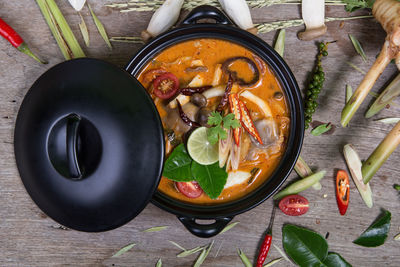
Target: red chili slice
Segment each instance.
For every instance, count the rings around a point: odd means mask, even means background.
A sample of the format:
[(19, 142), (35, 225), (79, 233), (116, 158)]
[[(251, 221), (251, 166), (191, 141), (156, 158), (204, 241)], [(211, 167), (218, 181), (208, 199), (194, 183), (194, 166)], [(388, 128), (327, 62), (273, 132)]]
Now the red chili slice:
[[(239, 103), (239, 98), (237, 94), (235, 93), (233, 93), (229, 95), (229, 103), (231, 112), (232, 112), (237, 120), (241, 121), (241, 115)], [(241, 127), (240, 127), (233, 129), (233, 134), (235, 143), (239, 146), (240, 142), (241, 134)]]
[(179, 88), (179, 81), (177, 77), (174, 74), (170, 73), (164, 73), (156, 78), (153, 83), (153, 93), (158, 97), (162, 99), (168, 99), (175, 95)]
[(349, 203), (349, 177), (346, 171), (342, 170), (337, 171), (336, 182), (336, 194), (337, 202), (340, 214), (343, 215), (346, 213)]
[(240, 121), (242, 125), (250, 135), (252, 135), (262, 146), (263, 144), (262, 140), (255, 126), (254, 125), (253, 121), (251, 118), (248, 110), (244, 103), (240, 100), (238, 101), (241, 115), (240, 120)]
[(309, 207), (309, 203), (307, 199), (299, 195), (289, 195), (280, 200), (279, 205), (280, 210), (285, 214), (291, 216), (297, 216), (305, 214), (308, 211)]
[(196, 198), (202, 195), (203, 191), (201, 187), (200, 187), (198, 183), (193, 181), (194, 182), (177, 182), (175, 183), (179, 192), (180, 192), (184, 195), (189, 198)]

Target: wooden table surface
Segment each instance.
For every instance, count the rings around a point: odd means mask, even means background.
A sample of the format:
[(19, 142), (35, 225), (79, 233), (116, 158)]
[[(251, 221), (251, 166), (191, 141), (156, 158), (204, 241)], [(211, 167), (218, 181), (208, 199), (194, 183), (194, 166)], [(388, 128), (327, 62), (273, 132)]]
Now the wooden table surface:
[[(117, 229), (101, 233), (87, 233), (62, 229), (33, 203), (22, 184), (16, 167), (13, 150), (13, 131), (18, 110), (25, 94), (36, 79), (49, 68), (64, 60), (52, 35), (35, 1), (12, 1), (0, 0), (0, 16), (17, 30), (36, 53), (49, 61), (49, 65), (41, 65), (19, 52), (4, 40), (0, 39), (0, 229), (0, 266), (37, 266), (60, 265), (154, 266), (161, 257), (165, 266), (191, 266), (198, 255), (192, 255), (185, 258), (176, 258), (179, 250), (166, 240), (172, 240), (187, 248), (205, 245), (215, 239), (215, 246), (202, 266), (243, 266), (237, 254), (237, 248), (241, 248), (251, 260), (255, 259), (257, 249), (270, 217), (272, 200), (268, 200), (256, 208), (235, 217), (233, 221), (240, 222), (234, 229), (210, 239), (201, 239), (190, 234), (173, 215), (149, 204), (142, 213), (129, 223)], [(370, 209), (364, 204), (353, 182), (351, 182), (350, 205), (346, 215), (340, 217), (335, 199), (334, 182), (335, 169), (346, 167), (342, 154), (343, 145), (353, 143), (363, 160), (368, 156), (392, 127), (373, 120), (384, 117), (398, 117), (400, 101), (396, 100), (390, 108), (384, 110), (375, 118), (367, 120), (362, 116), (374, 99), (369, 96), (347, 128), (338, 127), (332, 136), (313, 137), (307, 131), (302, 152), (304, 159), (315, 169), (324, 169), (328, 172), (322, 183), (322, 191), (310, 189), (301, 194), (310, 200), (310, 212), (300, 217), (289, 217), (278, 211), (274, 226), (273, 244), (282, 248), (281, 231), (283, 223), (292, 223), (312, 229), (322, 234), (330, 233), (328, 240), (330, 251), (339, 252), (352, 266), (400, 266), (400, 242), (392, 240), (394, 236), (400, 232), (399, 195), (392, 187), (400, 177), (400, 150), (395, 151), (370, 183), (374, 196), (374, 206)], [(346, 62), (351, 62), (366, 71), (372, 64), (383, 43), (385, 33), (377, 22), (372, 19), (328, 23), (328, 32), (321, 40), (338, 42), (329, 46), (329, 56), (322, 61), (326, 72), (326, 81), (319, 99), (320, 106), (313, 117), (317, 120), (340, 125), (340, 112), (344, 104), (346, 83), (357, 87), (363, 75), (349, 66)], [(122, 68), (141, 46), (141, 44), (114, 43), (112, 52), (107, 47), (97, 32), (87, 7), (81, 12), (89, 28), (91, 40), (90, 48), (84, 47), (78, 27), (79, 17), (66, 1), (57, 1), (88, 56), (112, 62)], [(122, 13), (103, 5), (112, 1), (92, 1), (93, 9), (104, 24), (110, 36), (139, 36), (141, 30), (145, 29), (151, 16), (151, 12), (138, 12)], [(285, 59), (293, 71), (301, 88), (305, 85), (309, 73), (313, 66), (317, 49), (315, 43), (299, 41), (296, 36), (301, 27), (287, 29), (286, 38)], [(382, 207), (392, 212), (392, 223), (388, 239), (384, 245), (376, 248), (366, 248), (355, 245), (351, 242), (369, 226), (379, 214)], [(300, 10), (298, 5), (277, 5), (271, 7), (251, 10), (255, 23), (300, 18)], [(399, 72), (391, 63), (379, 79), (373, 90), (377, 92)], [(364, 64), (347, 37), (350, 32), (361, 41), (369, 61)], [(342, 6), (327, 7), (327, 16), (333, 17), (348, 16)], [(110, 258), (118, 249), (132, 242), (137, 244), (132, 250), (116, 258)], [(145, 228), (168, 225), (168, 230), (154, 233), (142, 233)], [(271, 45), (277, 33), (273, 32), (259, 35)], [(273, 246), (267, 258), (273, 259), (281, 256)], [(282, 261), (274, 266), (291, 266), (288, 262)], [(297, 175), (293, 172), (288, 180), (297, 179)], [(366, 14), (368, 11), (359, 11), (354, 14)]]

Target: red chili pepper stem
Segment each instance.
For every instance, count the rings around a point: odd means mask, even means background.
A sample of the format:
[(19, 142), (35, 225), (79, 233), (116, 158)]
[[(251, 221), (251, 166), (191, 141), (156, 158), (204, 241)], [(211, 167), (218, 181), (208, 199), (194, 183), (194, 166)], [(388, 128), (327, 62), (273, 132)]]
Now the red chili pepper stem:
[(276, 206), (274, 202), (271, 218), (262, 244), (263, 245), (261, 245), (257, 260), (257, 267), (262, 267), (265, 260), (267, 256), (272, 243), (272, 228), (276, 211)]
[(20, 52), (24, 53), (29, 56), (36, 60), (38, 62), (42, 64), (48, 64), (48, 62), (46, 61), (44, 61), (38, 58), (29, 48), (25, 42), (24, 42), (19, 46), (17, 48)]
[(3, 20), (0, 17), (0, 35), (4, 37), (7, 40), (16, 48), (21, 52), (33, 58), (37, 61), (43, 64), (47, 64), (48, 63), (41, 60), (34, 54), (32, 52), (28, 47), (19, 34), (10, 26)]

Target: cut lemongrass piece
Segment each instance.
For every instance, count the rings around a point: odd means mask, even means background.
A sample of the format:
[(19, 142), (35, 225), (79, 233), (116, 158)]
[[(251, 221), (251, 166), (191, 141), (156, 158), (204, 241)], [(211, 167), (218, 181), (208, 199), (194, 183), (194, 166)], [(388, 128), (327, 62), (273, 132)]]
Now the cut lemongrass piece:
[(398, 123), (400, 120), (400, 118), (385, 118), (381, 119), (375, 120), (386, 124), (391, 124)]
[(162, 267), (162, 262), (161, 258), (157, 261), (156, 266), (157, 267)]
[[(296, 172), (301, 178), (305, 178), (313, 174), (312, 170), (311, 169), (304, 160), (301, 156), (299, 156), (294, 168)], [(314, 188), (312, 189), (319, 190), (323, 187), (322, 186), (320, 182), (317, 182), (311, 186)]]
[(285, 29), (281, 29), (279, 32), (274, 48), (276, 52), (277, 52), (282, 58), (284, 54), (285, 42), (285, 37), (286, 33)]
[(377, 147), (374, 151), (369, 157), (362, 165), (362, 177), (365, 184), (369, 182), (382, 165), (389, 157), (393, 152), (400, 144), (400, 122), (398, 122)]
[(385, 89), (378, 97), (366, 113), (364, 117), (369, 118), (375, 115), (389, 104), (396, 98), (400, 95), (400, 74), (398, 74), (395, 78)]
[(111, 50), (112, 50), (112, 46), (109, 40), (109, 38), (104, 27), (104, 26), (95, 14), (92, 9), (90, 5), (88, 4), (89, 9), (96, 26), (100, 34), (109, 48)]
[(346, 102), (344, 103), (349, 103), (347, 102), (351, 99), (353, 92), (352, 88), (351, 86), (347, 84), (346, 87)]
[(352, 145), (349, 144), (345, 145), (343, 151), (346, 162), (351, 174), (351, 176), (360, 194), (366, 205), (371, 209), (373, 205), (372, 194), (369, 183), (365, 184), (364, 184), (361, 170), (362, 164), (360, 159), (357, 153), (353, 147)]
[(237, 249), (238, 254), (242, 261), (245, 267), (252, 267), (252, 265), (249, 259), (248, 258), (241, 249)]

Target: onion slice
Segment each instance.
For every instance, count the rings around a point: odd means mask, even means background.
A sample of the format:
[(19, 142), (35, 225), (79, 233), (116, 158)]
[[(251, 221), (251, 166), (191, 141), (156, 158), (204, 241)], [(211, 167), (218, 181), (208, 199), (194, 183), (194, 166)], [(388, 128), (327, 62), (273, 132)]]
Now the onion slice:
[(227, 138), (225, 139), (220, 139), (219, 142), (219, 164), (220, 168), (223, 168), (228, 158), (232, 145), (232, 135), (231, 130), (230, 128), (227, 132)]
[(245, 91), (244, 91), (239, 95), (249, 100), (257, 105), (263, 113), (265, 117), (272, 117), (272, 114), (271, 109), (267, 103), (263, 100), (249, 91), (247, 90)]

